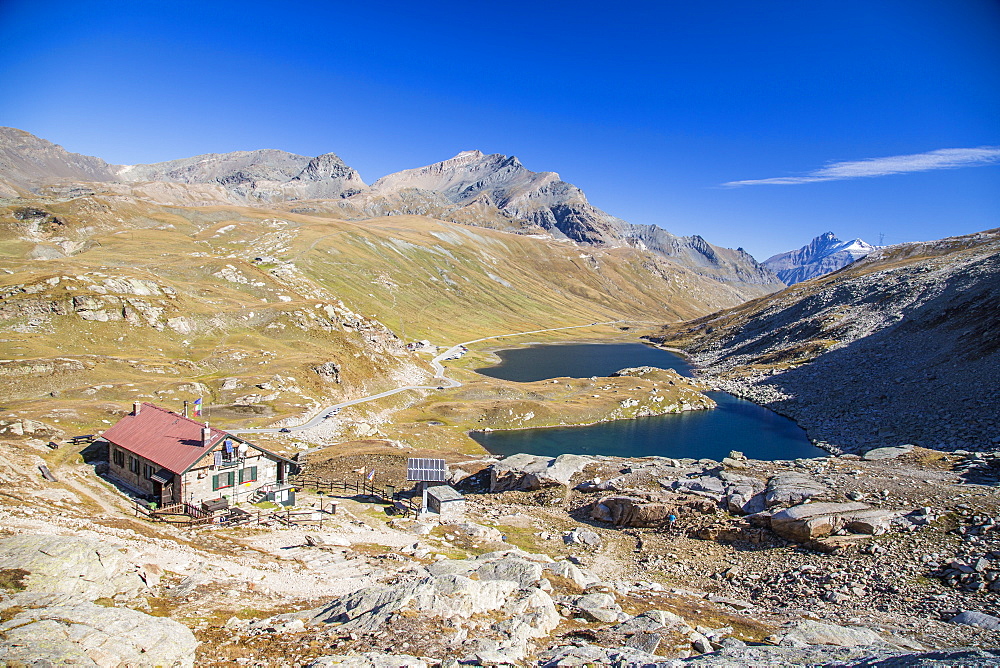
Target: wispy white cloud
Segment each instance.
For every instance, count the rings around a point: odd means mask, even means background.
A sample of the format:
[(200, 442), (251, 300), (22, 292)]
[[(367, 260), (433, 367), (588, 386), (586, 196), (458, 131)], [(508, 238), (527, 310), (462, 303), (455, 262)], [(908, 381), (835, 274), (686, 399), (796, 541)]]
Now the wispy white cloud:
[(919, 154), (883, 157), (854, 161), (837, 162), (800, 176), (779, 177), (727, 182), (722, 185), (732, 187), (752, 185), (783, 185), (831, 181), (905, 173), (985, 165), (1000, 162), (1000, 146), (985, 146), (976, 148), (963, 148), (941, 149)]

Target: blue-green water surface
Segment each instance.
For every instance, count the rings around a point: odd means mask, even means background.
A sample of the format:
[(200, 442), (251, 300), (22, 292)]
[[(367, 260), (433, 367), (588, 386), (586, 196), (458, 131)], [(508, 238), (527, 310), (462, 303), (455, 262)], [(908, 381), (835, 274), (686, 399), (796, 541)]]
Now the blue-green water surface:
[[(766, 460), (818, 457), (828, 454), (809, 442), (804, 431), (791, 420), (750, 402), (722, 392), (709, 392), (718, 405), (716, 409), (602, 423), (586, 426), (483, 432), (473, 432), (471, 436), (493, 454), (507, 455), (521, 452), (549, 456), (567, 453), (606, 455), (625, 457), (655, 456), (721, 459), (732, 450), (740, 450), (750, 458)], [(678, 355), (638, 343), (624, 344), (549, 344), (497, 352), (503, 361), (500, 365), (478, 370), (482, 374), (517, 382), (529, 382), (556, 377), (579, 377), (606, 376), (622, 368), (644, 366), (675, 369), (683, 375), (690, 376), (690, 365)]]

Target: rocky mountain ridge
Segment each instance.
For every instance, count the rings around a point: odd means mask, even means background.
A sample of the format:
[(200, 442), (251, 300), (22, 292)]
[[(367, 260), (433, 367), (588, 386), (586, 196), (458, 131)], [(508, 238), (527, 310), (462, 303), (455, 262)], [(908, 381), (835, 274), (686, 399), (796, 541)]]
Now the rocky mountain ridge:
[(369, 186), (333, 152), (312, 158), (272, 149), (203, 155), (148, 165), (112, 166), (100, 159), (67, 152), (63, 148), (14, 128), (0, 128), (0, 189), (8, 196), (42, 191), (46, 185), (60, 186), (51, 194), (70, 195), (81, 193), (66, 187), (80, 183), (100, 183), (110, 190), (172, 205), (235, 204), (258, 206), (286, 205), (291, 211), (326, 212), (344, 219), (354, 220), (393, 215), (424, 215), (443, 220), (525, 234), (538, 234), (603, 248), (631, 247), (656, 253), (706, 277), (760, 294), (778, 289), (783, 285), (776, 276), (746, 253), (714, 246), (698, 236), (678, 237), (655, 225), (633, 225), (592, 206), (579, 188), (561, 180), (556, 172), (530, 172), (513, 156), (466, 151), (450, 159), (431, 165), (387, 175)]
[(724, 388), (791, 417), (834, 451), (907, 443), (942, 449), (990, 449), (1000, 447), (1000, 390), (996, 384), (1000, 368), (1000, 230), (989, 231), (931, 242), (904, 244), (880, 249), (838, 272), (799, 283), (783, 291), (686, 323), (666, 327), (655, 340), (687, 350), (709, 378), (713, 378)]
[(831, 232), (827, 232), (815, 238), (808, 244), (799, 249), (774, 255), (761, 263), (775, 272), (784, 283), (790, 285), (840, 269), (872, 253), (877, 248), (859, 239), (845, 242), (840, 240)]

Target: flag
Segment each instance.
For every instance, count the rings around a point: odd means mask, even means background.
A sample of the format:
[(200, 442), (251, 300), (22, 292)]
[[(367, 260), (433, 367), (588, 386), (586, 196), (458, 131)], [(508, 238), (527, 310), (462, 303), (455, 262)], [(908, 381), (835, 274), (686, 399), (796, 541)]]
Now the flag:
[(194, 416), (199, 418), (202, 414), (202, 398), (199, 398), (194, 401)]
[(367, 476), (367, 479), (369, 482), (373, 480), (375, 475), (375, 471), (376, 470), (372, 469)]

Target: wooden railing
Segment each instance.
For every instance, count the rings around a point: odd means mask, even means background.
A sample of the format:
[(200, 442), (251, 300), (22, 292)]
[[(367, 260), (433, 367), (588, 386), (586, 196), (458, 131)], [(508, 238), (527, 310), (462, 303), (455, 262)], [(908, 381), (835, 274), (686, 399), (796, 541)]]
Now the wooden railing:
[[(213, 515), (189, 503), (183, 503), (169, 504), (163, 507), (151, 508), (139, 500), (133, 500), (134, 510), (137, 517), (141, 515), (151, 520), (182, 526), (189, 526), (213, 522)], [(167, 520), (165, 516), (185, 516), (189, 518), (185, 520)]]
[[(209, 524), (232, 526), (278, 523), (288, 525), (295, 525), (315, 522), (321, 529), (325, 516), (335, 513), (335, 507), (304, 510), (282, 509), (278, 510), (249, 512), (235, 507), (219, 514), (207, 512), (187, 502), (171, 504), (157, 508), (150, 508), (142, 502), (133, 500), (135, 515), (154, 521), (167, 522), (173, 525), (186, 527)], [(310, 489), (332, 495), (339, 493), (369, 496), (384, 504), (390, 505), (395, 513), (405, 516), (418, 516), (421, 505), (408, 495), (398, 491), (391, 485), (377, 486), (366, 480), (347, 481), (323, 479), (315, 476), (292, 476), (289, 481), (297, 490)], [(167, 516), (185, 516), (189, 519), (167, 519)]]
[(361, 479), (351, 481), (323, 479), (316, 476), (308, 476), (297, 475), (289, 477), (290, 482), (298, 489), (314, 489), (319, 492), (332, 494), (339, 491), (345, 494), (364, 495), (376, 498), (380, 502), (392, 506), (395, 512), (406, 516), (419, 514), (420, 506), (409, 495), (399, 491), (392, 485), (377, 486), (372, 482)]

